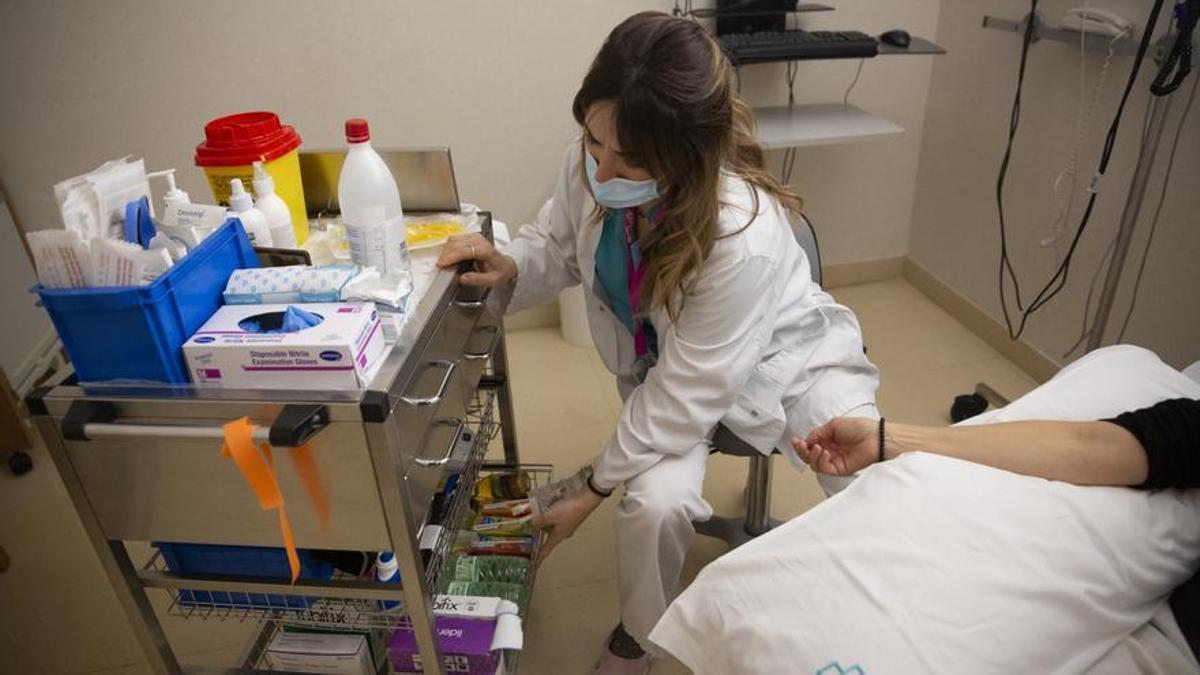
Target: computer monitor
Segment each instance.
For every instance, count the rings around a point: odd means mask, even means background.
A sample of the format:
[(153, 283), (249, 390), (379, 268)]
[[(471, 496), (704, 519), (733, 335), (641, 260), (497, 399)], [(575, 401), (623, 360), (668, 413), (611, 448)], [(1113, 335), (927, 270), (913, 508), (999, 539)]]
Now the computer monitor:
[(795, 9), (798, 0), (716, 0), (716, 35), (765, 31), (784, 31), (787, 25), (787, 12)]

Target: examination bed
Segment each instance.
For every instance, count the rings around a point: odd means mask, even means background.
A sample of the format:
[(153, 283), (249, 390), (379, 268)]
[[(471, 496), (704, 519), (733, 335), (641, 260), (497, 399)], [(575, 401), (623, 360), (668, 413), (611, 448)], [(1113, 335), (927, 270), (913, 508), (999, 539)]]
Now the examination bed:
[[(826, 675), (933, 672), (950, 673), (1179, 673), (1200, 671), (1166, 602), (1170, 591), (1193, 575), (1200, 564), (1200, 490), (1147, 492), (1122, 488), (1084, 487), (1020, 475), (933, 454), (914, 453), (867, 468), (847, 490), (710, 564), (674, 602), (650, 638), (698, 673), (755, 672), (799, 672)], [(1176, 397), (1200, 398), (1196, 366), (1181, 374), (1145, 349), (1124, 345), (1097, 350), (1061, 370), (1054, 378), (1009, 405), (965, 422), (972, 424), (1024, 419), (1095, 420)]]

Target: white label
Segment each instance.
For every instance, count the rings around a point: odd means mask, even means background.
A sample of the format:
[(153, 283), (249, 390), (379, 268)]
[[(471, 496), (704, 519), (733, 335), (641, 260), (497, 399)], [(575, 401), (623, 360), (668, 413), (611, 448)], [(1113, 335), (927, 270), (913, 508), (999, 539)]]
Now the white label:
[(351, 215), (344, 214), (344, 223), (347, 241), (350, 247), (352, 260), (357, 265), (375, 267), (382, 274), (386, 269), (386, 230), (382, 223), (384, 211), (382, 207), (369, 207), (354, 210)]

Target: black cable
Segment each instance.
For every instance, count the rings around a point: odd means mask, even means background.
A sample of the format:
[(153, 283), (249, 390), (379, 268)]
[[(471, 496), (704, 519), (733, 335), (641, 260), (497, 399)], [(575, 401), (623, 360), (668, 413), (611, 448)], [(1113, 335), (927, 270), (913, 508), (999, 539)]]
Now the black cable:
[[(1002, 197), (1013, 142), (1019, 123), (1021, 94), (1029, 46), (1032, 41), (1033, 25), (1038, 0), (1031, 0), (1030, 14), (1024, 33), (1017, 85), (1010, 120), (1008, 139), (997, 182), (996, 195), (1000, 225), (1001, 245), (1001, 257), (999, 271), (999, 291), (1003, 315), (1011, 339), (1016, 340), (1022, 335), (1030, 317), (1058, 294), (1064, 286), (1069, 275), (1071, 263), (1079, 242), (1089, 223), (1097, 197), (1096, 184), (1105, 174), (1115, 148), (1116, 140), (1124, 111), (1150, 43), (1154, 28), (1157, 24), (1164, 0), (1155, 0), (1148, 17), (1123, 94), (1107, 133), (1098, 168), (1089, 189), (1090, 195), (1079, 224), (1067, 252), (1055, 273), (1034, 298), (1028, 307), (1023, 306), (1019, 285), (1008, 256)], [(1020, 321), (1015, 330), (1009, 313), (1005, 291), (1005, 271), (1013, 283), (1017, 307), (1021, 314)]]
[(1005, 151), (1001, 163), (996, 186), (996, 198), (1000, 236), (1001, 251), (999, 273), (999, 290), (1001, 307), (1010, 336), (1014, 339), (1011, 320), (1009, 315), (1004, 282), (1006, 270), (1013, 283), (1018, 307), (1023, 312), (1019, 284), (1008, 256), (1006, 230), (1003, 203), (1003, 189), (1006, 178), (1016, 132), (1019, 127), (1021, 97), (1029, 47), (1032, 42), (1037, 8), (1039, 0), (1031, 0), (1030, 12), (1023, 32), (1016, 90), (1010, 112), (1010, 121)]
[(1196, 98), (1197, 89), (1200, 84), (1200, 75), (1193, 82), (1191, 92), (1177, 126), (1171, 148), (1160, 193), (1149, 228), (1147, 239), (1136, 277), (1131, 296), (1130, 304), (1118, 335), (1117, 342), (1122, 342), (1135, 309), (1148, 257), (1151, 249), (1172, 174), (1176, 155), (1185, 122)]
[(1175, 40), (1150, 88), (1152, 93), (1157, 96), (1164, 96), (1175, 91), (1191, 71), (1192, 36), (1200, 16), (1200, 0), (1183, 0), (1176, 5), (1177, 34)]

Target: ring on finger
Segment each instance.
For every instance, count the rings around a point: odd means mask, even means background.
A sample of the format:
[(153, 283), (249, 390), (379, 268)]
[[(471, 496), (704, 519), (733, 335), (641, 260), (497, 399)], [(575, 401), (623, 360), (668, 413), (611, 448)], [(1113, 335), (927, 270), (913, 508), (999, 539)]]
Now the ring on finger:
[(475, 259), (476, 257), (476, 250), (474, 244), (470, 245), (470, 255), (471, 259)]

